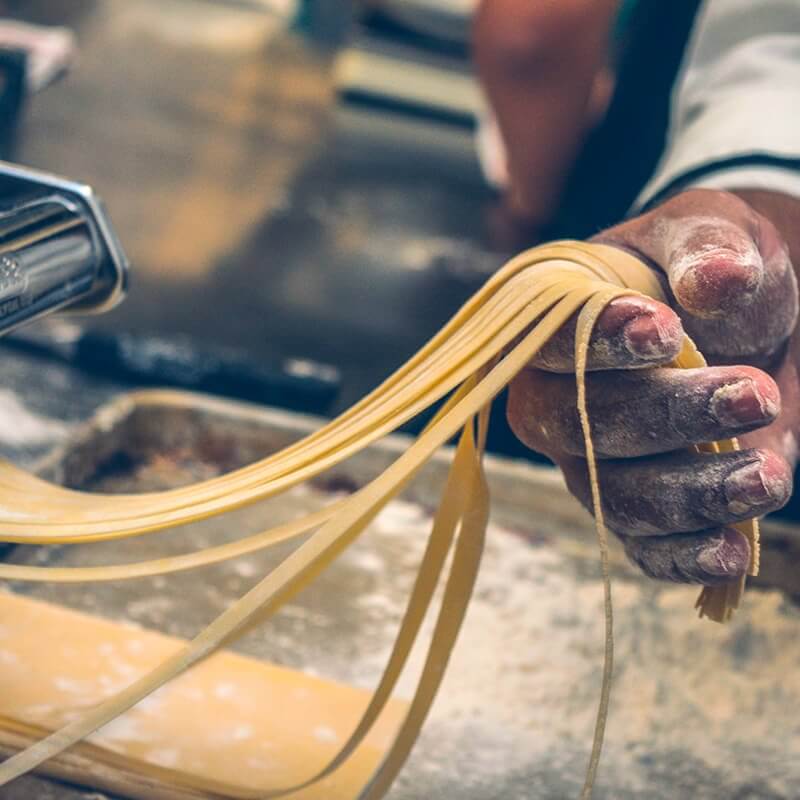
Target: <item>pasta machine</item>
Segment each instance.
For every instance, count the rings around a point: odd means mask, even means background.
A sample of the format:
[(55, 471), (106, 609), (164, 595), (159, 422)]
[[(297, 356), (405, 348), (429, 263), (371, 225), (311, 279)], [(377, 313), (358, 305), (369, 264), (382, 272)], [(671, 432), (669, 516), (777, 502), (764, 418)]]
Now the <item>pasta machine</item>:
[(0, 161), (0, 334), (4, 334), (23, 324), (55, 312), (99, 313), (114, 307), (123, 297), (127, 288), (128, 262), (112, 228), (102, 203), (89, 186), (15, 164)]

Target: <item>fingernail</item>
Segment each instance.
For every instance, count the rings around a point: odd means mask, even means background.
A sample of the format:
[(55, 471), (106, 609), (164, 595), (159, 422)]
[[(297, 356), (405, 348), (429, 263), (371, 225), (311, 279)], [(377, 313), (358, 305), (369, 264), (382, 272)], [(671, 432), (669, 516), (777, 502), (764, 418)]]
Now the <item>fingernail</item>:
[(756, 507), (764, 506), (774, 500), (768, 484), (763, 475), (763, 465), (759, 460), (736, 470), (727, 477), (724, 482), (724, 489), (728, 510), (735, 514), (746, 514)]
[(778, 413), (777, 403), (771, 398), (764, 395), (752, 379), (747, 378), (720, 387), (713, 393), (709, 402), (709, 412), (719, 423), (727, 427), (737, 427), (771, 419)]
[(661, 359), (677, 354), (680, 346), (680, 336), (671, 331), (665, 330), (652, 314), (643, 314), (632, 319), (625, 324), (622, 330), (623, 339), (628, 350), (638, 358), (646, 360)]
[(749, 544), (744, 536), (735, 531), (725, 531), (719, 539), (700, 551), (696, 558), (698, 566), (707, 574), (718, 577), (735, 576), (741, 575), (746, 571), (750, 558)]
[(674, 254), (671, 266), (673, 288), (684, 308), (702, 317), (716, 317), (734, 309), (746, 307), (759, 287), (763, 270), (760, 254), (751, 242), (739, 242), (739, 246), (733, 246), (729, 243), (716, 245), (712, 241), (700, 242), (704, 237), (698, 237)]

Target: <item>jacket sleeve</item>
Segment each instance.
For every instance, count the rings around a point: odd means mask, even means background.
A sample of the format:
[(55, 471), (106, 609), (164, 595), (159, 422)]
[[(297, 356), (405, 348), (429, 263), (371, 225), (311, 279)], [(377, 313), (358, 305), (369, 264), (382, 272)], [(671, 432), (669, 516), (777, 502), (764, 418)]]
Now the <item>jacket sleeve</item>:
[(765, 189), (800, 197), (800, 0), (705, 0), (701, 6), (673, 92), (671, 118), (665, 151), (655, 173), (640, 194), (632, 210), (639, 212), (678, 190), (691, 187)]

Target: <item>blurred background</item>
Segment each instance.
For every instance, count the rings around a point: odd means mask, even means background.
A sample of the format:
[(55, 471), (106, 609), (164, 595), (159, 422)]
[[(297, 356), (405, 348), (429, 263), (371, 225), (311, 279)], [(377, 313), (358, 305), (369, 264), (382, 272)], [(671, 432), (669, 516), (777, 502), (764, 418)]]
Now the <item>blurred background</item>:
[[(75, 39), (67, 73), (34, 96), (19, 91), (13, 57), (5, 65), (5, 158), (88, 182), (102, 196), (133, 266), (132, 292), (118, 310), (90, 322), (93, 329), (127, 337), (151, 354), (161, 346), (161, 382), (170, 382), (195, 347), (201, 354), (221, 348), (247, 372), (249, 362), (338, 385), (334, 397), (311, 382), (311, 400), (291, 405), (329, 414), (349, 406), (415, 351), (508, 255), (492, 238), (491, 221), (497, 198), (482, 177), (474, 144), (474, 120), (481, 101), (468, 58), (467, 38), (473, 1), (350, 3), (333, 0), (144, 0), (130, 3), (96, 0), (6, 2), (6, 18), (70, 29)], [(221, 390), (259, 401), (259, 386), (250, 386), (243, 375)], [(178, 366), (165, 354), (169, 342)]]
[[(503, 145), (475, 75), (470, 42), (478, 0), (18, 0), (0, 1), (0, 156), (90, 184), (104, 200), (134, 270), (127, 300), (111, 313), (74, 324), (48, 319), (2, 340), (1, 347), (63, 362), (124, 385), (173, 385), (327, 416), (347, 408), (416, 351), (509, 256), (545, 238), (583, 238), (622, 218), (662, 150), (670, 87), (698, 2), (687, 0), (674, 8), (643, 0), (590, 4), (546, 4), (521, 21), (491, 34), (504, 71), (538, 72), (523, 60), (555, 52), (555, 83), (565, 63), (586, 49), (580, 34), (600, 25), (610, 31), (589, 105), (587, 132), (563, 130), (577, 143), (559, 156), (568, 179), (559, 195), (550, 191), (549, 225), (535, 229), (510, 212), (504, 189)], [(537, 459), (511, 436), (498, 402), (489, 445), (494, 452)], [(565, 77), (554, 105), (578, 90)]]

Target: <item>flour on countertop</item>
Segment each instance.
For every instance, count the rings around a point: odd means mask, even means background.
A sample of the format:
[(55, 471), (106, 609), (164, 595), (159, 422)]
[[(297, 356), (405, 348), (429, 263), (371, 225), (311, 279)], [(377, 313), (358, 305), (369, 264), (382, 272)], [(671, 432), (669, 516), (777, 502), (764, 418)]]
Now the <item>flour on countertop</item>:
[(6, 389), (0, 389), (0, 443), (13, 447), (20, 447), (40, 445), (59, 439), (69, 430), (69, 426), (63, 422), (38, 415), (25, 406), (13, 391)]

